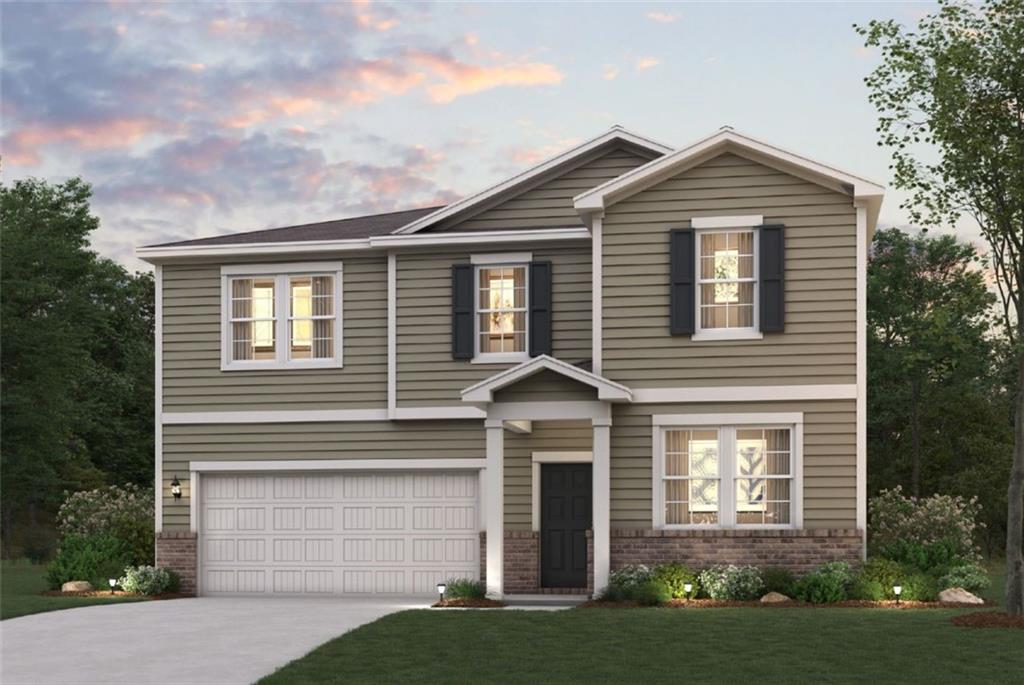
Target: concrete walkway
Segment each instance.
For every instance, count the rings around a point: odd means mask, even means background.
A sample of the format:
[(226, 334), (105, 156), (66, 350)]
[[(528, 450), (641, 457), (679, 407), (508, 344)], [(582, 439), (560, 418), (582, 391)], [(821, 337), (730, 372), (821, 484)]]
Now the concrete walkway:
[(428, 600), (361, 600), (322, 598), (199, 598), (88, 607), (32, 615), (0, 622), (0, 681), (3, 685), (42, 684), (107, 685), (185, 683), (252, 683), (336, 636), (393, 612), (409, 608), (425, 608)]

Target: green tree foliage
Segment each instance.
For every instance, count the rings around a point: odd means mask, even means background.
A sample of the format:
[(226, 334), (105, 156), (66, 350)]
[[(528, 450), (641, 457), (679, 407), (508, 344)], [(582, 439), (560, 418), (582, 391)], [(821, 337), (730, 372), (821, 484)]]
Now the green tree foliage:
[(152, 459), (153, 280), (149, 274), (129, 274), (119, 265), (89, 250), (89, 236), (99, 225), (89, 208), (91, 189), (78, 178), (57, 185), (31, 179), (0, 187), (0, 338), (3, 342), (0, 364), (3, 426), (2, 459), (3, 482), (2, 515), (4, 551), (9, 554), (14, 524), (37, 527), (51, 518), (66, 491), (97, 487), (106, 483), (149, 483)]
[(913, 31), (891, 20), (875, 21), (858, 28), (867, 46), (881, 48), (881, 63), (866, 79), (870, 100), (878, 111), (880, 144), (892, 149), (895, 184), (910, 194), (905, 205), (915, 222), (926, 226), (955, 225), (965, 214), (973, 218), (988, 244), (1002, 306), (1001, 321), (1014, 371), (1005, 390), (1014, 400), (1014, 457), (1008, 473), (1006, 543), (1007, 565), (1006, 602), (1009, 613), (1024, 616), (1024, 0), (989, 0), (980, 5), (943, 0), (938, 11), (921, 19)]

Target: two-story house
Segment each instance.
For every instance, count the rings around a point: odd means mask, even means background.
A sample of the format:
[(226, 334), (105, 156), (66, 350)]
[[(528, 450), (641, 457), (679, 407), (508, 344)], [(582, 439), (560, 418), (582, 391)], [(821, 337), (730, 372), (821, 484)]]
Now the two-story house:
[(432, 594), (437, 582), (453, 577), (484, 577), (490, 594), (600, 591), (612, 570), (630, 563), (677, 561), (699, 568), (720, 562), (783, 566), (800, 572), (831, 559), (860, 560), (865, 524), (865, 259), (884, 190), (875, 183), (725, 128), (679, 150), (617, 127), (495, 186), (446, 206), (140, 247), (139, 256), (155, 265), (157, 289), (156, 531), (158, 563), (181, 571), (187, 591), (202, 593)]

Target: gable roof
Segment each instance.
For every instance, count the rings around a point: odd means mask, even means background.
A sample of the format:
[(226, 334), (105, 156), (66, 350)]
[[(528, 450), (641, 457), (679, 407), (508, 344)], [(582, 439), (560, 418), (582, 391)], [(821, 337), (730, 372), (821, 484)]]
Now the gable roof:
[(494, 375), (461, 391), (462, 401), (467, 402), (493, 402), (493, 393), (544, 370), (548, 370), (572, 380), (595, 388), (598, 393), (598, 399), (613, 402), (632, 402), (632, 391), (625, 386), (568, 363), (546, 355), (540, 355)]
[(431, 207), (407, 210), (306, 224), (222, 235), (146, 246), (147, 248), (168, 247), (230, 245), (237, 244), (242, 245), (285, 242), (360, 239), (390, 234), (397, 228), (402, 226), (413, 220), (431, 213), (441, 207)]
[(786, 150), (737, 132), (730, 127), (724, 127), (717, 132), (584, 192), (574, 197), (574, 207), (583, 215), (599, 212), (621, 200), (726, 151), (735, 151), (787, 172), (852, 196), (855, 201), (863, 201), (868, 209), (868, 233), (874, 229), (885, 188), (872, 181)]
[(673, 148), (627, 130), (617, 124), (604, 133), (554, 156), (529, 169), (463, 199), (436, 210), (429, 214), (410, 221), (393, 232), (397, 234), (408, 234), (420, 231), (440, 221), (465, 212), (496, 197), (527, 185), (532, 181), (548, 173), (570, 164), (574, 161), (596, 150), (621, 143), (650, 152), (658, 156), (668, 154)]

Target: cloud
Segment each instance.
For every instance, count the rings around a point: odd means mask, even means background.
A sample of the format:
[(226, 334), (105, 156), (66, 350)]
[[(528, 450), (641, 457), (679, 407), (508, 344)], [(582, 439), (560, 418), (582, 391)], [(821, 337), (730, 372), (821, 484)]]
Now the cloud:
[(602, 71), (602, 78), (606, 80), (614, 80), (618, 76), (620, 72), (618, 68), (612, 65), (605, 65)]
[(637, 71), (642, 71), (650, 69), (660, 64), (660, 60), (653, 57), (641, 57), (636, 60), (634, 66)]
[(427, 78), (440, 79), (441, 83), (433, 83), (427, 86), (427, 91), (432, 102), (442, 104), (449, 103), (460, 97), (504, 86), (558, 85), (565, 77), (555, 66), (546, 63), (507, 59), (499, 55), (502, 63), (486, 66), (474, 65), (463, 62), (446, 53), (423, 51), (410, 51), (406, 55), (413, 66), (425, 71)]
[(660, 23), (668, 24), (669, 23), (673, 23), (682, 17), (681, 15), (676, 13), (671, 14), (658, 11), (653, 11), (646, 13), (646, 17), (651, 20)]
[(41, 160), (41, 147), (59, 144), (70, 144), (82, 150), (91, 150), (131, 146), (144, 136), (155, 133), (172, 131), (175, 127), (171, 123), (155, 117), (122, 117), (102, 121), (60, 124), (32, 124), (19, 128), (4, 136), (0, 142), (5, 160), (15, 165), (30, 166), (38, 164)]

